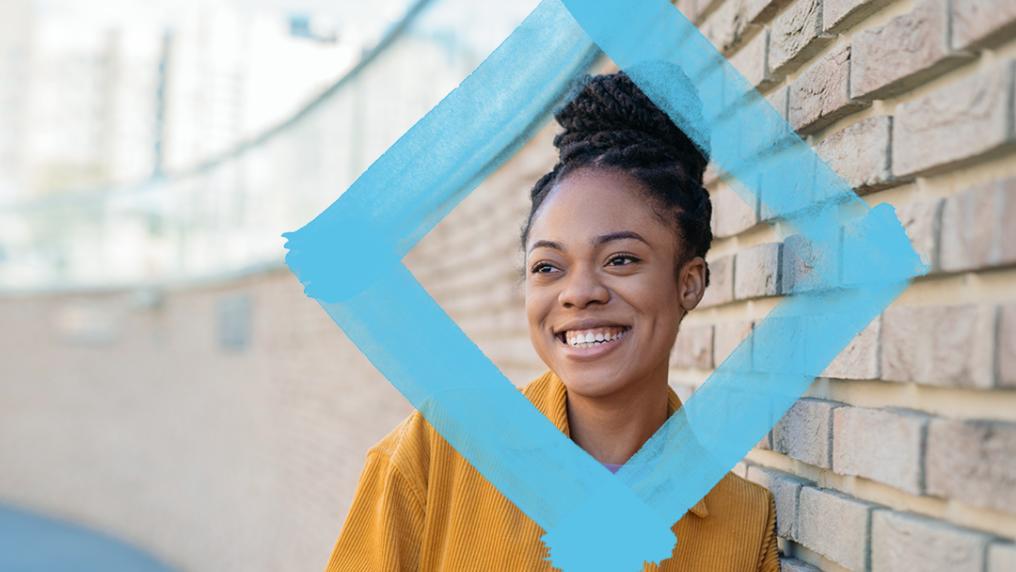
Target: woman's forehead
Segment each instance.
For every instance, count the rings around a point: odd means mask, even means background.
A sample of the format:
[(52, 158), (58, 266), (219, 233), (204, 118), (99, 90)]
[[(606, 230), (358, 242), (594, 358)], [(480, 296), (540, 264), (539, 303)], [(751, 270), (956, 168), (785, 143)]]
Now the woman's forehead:
[(586, 242), (605, 234), (621, 232), (635, 232), (650, 244), (671, 242), (672, 230), (656, 217), (644, 186), (636, 179), (619, 171), (583, 169), (570, 174), (557, 183), (548, 195), (534, 217), (529, 236), (530, 245), (544, 239), (559, 242)]

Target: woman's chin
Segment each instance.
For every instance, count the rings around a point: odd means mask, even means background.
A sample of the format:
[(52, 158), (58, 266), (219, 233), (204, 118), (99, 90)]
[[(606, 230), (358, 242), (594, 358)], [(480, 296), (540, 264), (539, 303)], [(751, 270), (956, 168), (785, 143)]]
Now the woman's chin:
[(574, 395), (593, 399), (606, 397), (616, 393), (625, 386), (624, 381), (615, 376), (606, 377), (604, 376), (573, 374), (569, 375), (570, 372), (559, 376), (567, 389), (570, 395)]

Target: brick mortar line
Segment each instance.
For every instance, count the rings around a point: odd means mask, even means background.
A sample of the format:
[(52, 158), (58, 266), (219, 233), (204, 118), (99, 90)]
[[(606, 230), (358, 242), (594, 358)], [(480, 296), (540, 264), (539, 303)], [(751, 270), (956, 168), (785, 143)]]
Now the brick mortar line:
[[(1016, 515), (1003, 513), (971, 506), (956, 500), (948, 500), (932, 496), (916, 495), (898, 489), (890, 485), (859, 476), (847, 476), (793, 459), (776, 451), (753, 449), (744, 459), (757, 466), (786, 473), (813, 482), (815, 486), (836, 491), (861, 501), (878, 505), (896, 512), (910, 513), (935, 521), (982, 532), (997, 537), (1016, 540)], [(934, 510), (927, 509), (934, 506)]]
[(866, 510), (865, 538), (864, 543), (865, 547), (864, 552), (864, 558), (865, 562), (864, 566), (866, 572), (870, 572), (872, 568), (872, 558), (873, 516), (876, 511), (885, 510), (878, 507), (868, 507)]
[[(964, 388), (948, 388), (910, 383), (902, 383), (880, 380), (844, 380), (820, 378), (806, 396), (821, 399), (841, 402), (853, 407), (873, 409), (892, 408), (908, 409), (937, 417), (961, 420), (984, 420), (1016, 423), (1016, 391), (1005, 391)], [(954, 404), (963, 402), (976, 405), (977, 414), (968, 414), (959, 409), (946, 410), (929, 408), (927, 402), (923, 404), (918, 402), (923, 397), (928, 400)], [(850, 392), (862, 393), (871, 396), (872, 401), (861, 400), (850, 396)], [(1002, 416), (992, 412), (1005, 412)], [(989, 412), (985, 405), (994, 409)], [(984, 399), (987, 404), (977, 402)], [(900, 394), (902, 398), (891, 395)]]
[(991, 323), (991, 335), (992, 363), (990, 367), (992, 379), (993, 394), (998, 394), (998, 390), (1003, 389), (1000, 385), (1003, 378), (1001, 368), (1002, 355), (1004, 351), (1002, 333), (1002, 312), (1000, 306), (995, 306), (990, 317)]
[(926, 461), (928, 436), (930, 428), (930, 419), (925, 418), (921, 423), (918, 444), (918, 471), (917, 488), (924, 496), (927, 492)]
[[(1016, 272), (1016, 263), (972, 271), (950, 272), (939, 272), (915, 280), (893, 304), (901, 306), (914, 306), (929, 307), (974, 304), (987, 305), (1016, 303), (1016, 299), (1011, 292), (1011, 283), (1016, 280), (1016, 276), (1009, 276)], [(766, 302), (766, 307), (771, 308), (786, 298), (787, 294), (740, 299), (694, 311), (688, 317), (695, 316), (689, 324), (709, 324), (735, 319), (728, 315), (736, 312), (751, 303)], [(978, 285), (970, 283), (970, 277), (986, 278), (1006, 282), (1006, 285)], [(723, 318), (711, 320), (702, 316), (713, 311), (723, 314)], [(743, 314), (745, 319), (761, 319), (766, 313), (762, 312), (755, 317), (751, 314)], [(943, 288), (952, 292), (929, 294), (926, 290), (941, 290)], [(965, 297), (956, 298), (956, 292), (966, 294)], [(925, 298), (915, 302), (916, 297)]]
[(1016, 139), (1016, 117), (1013, 116), (1016, 112), (1016, 83), (1016, 61), (1009, 61), (1007, 67), (1009, 68), (1008, 89), (1006, 105), (1007, 124), (1007, 139), (1011, 141)]
[(951, 53), (955, 51), (953, 47), (953, 14), (954, 0), (945, 0), (946, 19), (944, 34), (945, 32), (945, 49)]
[[(1011, 285), (1016, 279), (1016, 264), (1012, 264), (973, 271), (949, 272), (940, 272), (919, 279), (913, 282), (893, 304), (902, 306), (944, 306), (966, 304), (1006, 304), (1016, 302)], [(995, 282), (1007, 282), (1000, 286)]]
[(853, 572), (848, 569), (839, 565), (820, 554), (798, 542), (790, 540), (784, 540), (791, 546), (792, 552), (792, 557), (817, 568), (823, 572)]

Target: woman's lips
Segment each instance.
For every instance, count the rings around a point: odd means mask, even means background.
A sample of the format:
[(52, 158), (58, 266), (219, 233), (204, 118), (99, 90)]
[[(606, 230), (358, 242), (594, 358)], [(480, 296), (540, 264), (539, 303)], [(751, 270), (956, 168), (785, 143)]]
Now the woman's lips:
[(564, 353), (565, 357), (578, 361), (587, 361), (599, 358), (615, 349), (626, 342), (632, 331), (632, 327), (627, 327), (621, 334), (612, 340), (594, 344), (589, 347), (575, 347), (565, 341), (563, 333), (555, 336)]

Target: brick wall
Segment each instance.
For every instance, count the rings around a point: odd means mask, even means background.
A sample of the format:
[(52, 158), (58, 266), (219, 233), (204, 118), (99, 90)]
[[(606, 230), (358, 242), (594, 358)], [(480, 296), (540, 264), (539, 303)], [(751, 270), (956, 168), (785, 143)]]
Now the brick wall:
[[(1016, 349), (1016, 5), (1010, 0), (678, 0), (677, 4), (839, 174), (871, 204), (893, 204), (918, 252), (931, 268), (842, 352), (802, 399), (734, 471), (771, 489), (778, 499), (780, 544), (786, 570), (997, 571), (1016, 569)], [(542, 370), (527, 341), (520, 287), (509, 290), (507, 282), (522, 271), (515, 232), (527, 212), (526, 193), (535, 179), (552, 165), (551, 127), (541, 133), (500, 176), (473, 194), (409, 255), (407, 262), (431, 293), (514, 381), (523, 383)], [(779, 216), (744, 202), (720, 170), (709, 168), (706, 178), (714, 203), (714, 245), (709, 256), (713, 280), (702, 306), (686, 318), (672, 355), (671, 385), (686, 399), (785, 295), (794, 291), (799, 245), (784, 233)]]
[[(992, 572), (1016, 568), (1016, 401), (1016, 184), (1014, 81), (1016, 77), (1016, 5), (1010, 0), (680, 0), (677, 4), (785, 116), (789, 123), (869, 202), (893, 204), (920, 254), (932, 269), (854, 340), (799, 402), (735, 471), (770, 488), (777, 497), (784, 567), (794, 570), (963, 570)], [(672, 379), (687, 396), (783, 295), (793, 291), (797, 244), (781, 235), (780, 219), (740, 200), (721, 171), (710, 169), (707, 182), (714, 198), (716, 242), (710, 257), (717, 278), (702, 308), (691, 314), (679, 337)]]
[[(869, 203), (892, 203), (931, 269), (853, 341), (735, 472), (770, 488), (776, 497), (784, 570), (949, 570), (991, 572), (1016, 569), (1016, 230), (1016, 105), (1016, 4), (1009, 0), (680, 0), (678, 5)], [(169, 561), (194, 570), (320, 570), (342, 523), (367, 448), (407, 413), (407, 406), (283, 269), (216, 284), (167, 290), (38, 296), (0, 300), (4, 373), (0, 378), (0, 498), (99, 526), (148, 547)], [(529, 343), (522, 301), (522, 260), (517, 241), (532, 183), (554, 163), (548, 124), (518, 155), (486, 181), (408, 255), (405, 262), (428, 290), (512, 381), (523, 385), (544, 370)], [(721, 171), (708, 170), (716, 239), (709, 257), (713, 280), (702, 305), (682, 327), (672, 359), (671, 383), (686, 399), (786, 293), (794, 291), (799, 250), (775, 214), (744, 203)]]
[(280, 269), (208, 286), (163, 290), (122, 291), (0, 298), (0, 472), (0, 503), (9, 503), (98, 529), (133, 543), (181, 570), (218, 572), (323, 570), (354, 491), (367, 449), (411, 411), (403, 398), (378, 374), (286, 270)]

